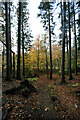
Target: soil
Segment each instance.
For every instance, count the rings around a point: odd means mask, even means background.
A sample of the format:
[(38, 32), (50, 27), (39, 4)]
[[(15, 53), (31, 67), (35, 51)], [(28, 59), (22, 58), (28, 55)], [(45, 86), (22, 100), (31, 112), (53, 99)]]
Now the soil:
[[(79, 105), (80, 97), (75, 94), (72, 94), (72, 92), (76, 91), (80, 91), (79, 86), (71, 86), (74, 84), (79, 83), (80, 79), (80, 73), (77, 74), (79, 75), (73, 75), (73, 80), (68, 80), (68, 78), (66, 75), (66, 79), (67, 83), (65, 84), (60, 85), (61, 77), (60, 75), (54, 74), (53, 75), (53, 79), (51, 80), (46, 78), (46, 75), (40, 76), (40, 79), (36, 81), (33, 82), (33, 83), (35, 87), (37, 92), (31, 92), (28, 98), (24, 97), (19, 93), (13, 95), (11, 94), (6, 95), (4, 92), (6, 90), (13, 87), (14, 86), (19, 86), (21, 81), (20, 80), (8, 81), (3, 80), (3, 112), (3, 116), (5, 116), (6, 110), (11, 107), (13, 108), (9, 110), (9, 112), (7, 111), (8, 114), (6, 119), (9, 120), (45, 120), (79, 120), (80, 118), (80, 107)], [(53, 97), (55, 97), (58, 99), (52, 99), (52, 97), (51, 90), (54, 89), (54, 93), (55, 93)]]

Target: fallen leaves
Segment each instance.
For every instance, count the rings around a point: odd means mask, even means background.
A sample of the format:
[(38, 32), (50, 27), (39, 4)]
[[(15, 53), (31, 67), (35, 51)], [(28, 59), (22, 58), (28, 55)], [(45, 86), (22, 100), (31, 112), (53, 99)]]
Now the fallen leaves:
[[(50, 115), (56, 114), (54, 115), (58, 118), (60, 118), (64, 119), (70, 117), (70, 113), (74, 112), (71, 116), (72, 118), (75, 113), (78, 114), (79, 108), (78, 110), (79, 105), (79, 101), (75, 96), (71, 95), (70, 88), (71, 87), (67, 85), (63, 86), (65, 85), (60, 86), (57, 82), (57, 79), (56, 81), (57, 85), (55, 87), (55, 94), (57, 94), (58, 98), (59, 99), (53, 102), (51, 99), (50, 92), (50, 88), (54, 89), (53, 88), (54, 84), (53, 79), (52, 81), (45, 79), (45, 78), (43, 75), (42, 77), (39, 81), (35, 82), (36, 86), (36, 87), (38, 90), (37, 94), (35, 93), (31, 93), (28, 99), (22, 97), (20, 94), (18, 96), (17, 94), (13, 96), (12, 95), (8, 96), (6, 96), (4, 97), (6, 101), (6, 104), (4, 106), (5, 108), (9, 107), (9, 103), (10, 104), (14, 106), (12, 111), (13, 112), (9, 113), (10, 117), (9, 120), (22, 120), (26, 119), (25, 120), (29, 119), (29, 120), (33, 118), (34, 117), (38, 117), (38, 116), (43, 118), (44, 117), (51, 117)], [(72, 87), (72, 89), (77, 89), (76, 87)], [(74, 84), (76, 83), (74, 82), (73, 82)], [(10, 102), (10, 103), (8, 102), (9, 100)], [(19, 85), (19, 82), (18, 83)], [(5, 86), (6, 88), (6, 85)], [(78, 115), (77, 116), (78, 118)]]

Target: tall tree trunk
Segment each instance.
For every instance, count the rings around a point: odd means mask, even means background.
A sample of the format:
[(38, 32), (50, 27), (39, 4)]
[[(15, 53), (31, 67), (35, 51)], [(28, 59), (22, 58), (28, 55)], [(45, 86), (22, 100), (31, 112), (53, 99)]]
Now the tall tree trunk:
[(4, 51), (5, 53), (4, 49), (4, 45), (3, 46), (2, 58), (2, 78), (4, 78)]
[[(76, 59), (75, 66), (76, 64), (75, 72), (77, 76), (77, 44), (76, 35), (76, 31), (75, 18), (75, 8), (72, 9), (74, 9), (74, 33), (75, 45), (75, 61)], [(73, 7), (74, 7), (74, 1), (73, 3)]]
[(68, 19), (69, 31), (69, 80), (73, 79), (72, 78), (71, 65), (71, 31), (70, 18), (70, 3), (68, 1)]
[(47, 80), (49, 77), (48, 68), (48, 64), (47, 55), (46, 53), (46, 66), (47, 76)]
[(65, 34), (66, 22), (66, 2), (63, 3), (64, 11), (64, 18), (63, 31), (63, 37), (62, 50), (62, 78), (61, 83), (64, 83), (65, 81)]
[(10, 48), (9, 43), (10, 45), (9, 38), (9, 25), (8, 16), (9, 18), (8, 13), (8, 2), (5, 3), (6, 13), (6, 46), (7, 44), (6, 51), (6, 56), (7, 70), (7, 74), (6, 79), (9, 80), (10, 80)]
[[(23, 13), (22, 15), (22, 49), (23, 61), (23, 76), (25, 76), (25, 67), (24, 54), (24, 32), (23, 27), (24, 29), (23, 24)], [(22, 10), (23, 12), (23, 9)]]
[(45, 49), (46, 61), (46, 68), (47, 80), (49, 78), (48, 67), (48, 63), (47, 54), (46, 41), (46, 33), (45, 35), (44, 43)]
[(65, 30), (66, 34), (65, 32), (66, 36), (66, 43), (67, 55), (67, 76), (69, 73), (69, 54), (68, 45), (68, 41), (67, 30), (68, 28), (66, 24), (66, 32)]
[(78, 37), (79, 35), (78, 39), (79, 51), (80, 49), (80, 2), (79, 0), (78, 7), (78, 14), (79, 18), (78, 16), (79, 22), (78, 24), (79, 32), (78, 35), (79, 33)]
[(17, 66), (17, 78), (18, 80), (21, 79), (20, 72), (20, 59), (21, 47), (21, 18), (22, 6), (22, 2), (19, 2), (19, 14), (18, 27), (18, 53)]
[(24, 32), (23, 34), (23, 38), (22, 43), (23, 47), (22, 51), (23, 55), (23, 76), (25, 76), (25, 64), (24, 53)]
[(15, 78), (15, 53), (13, 53), (13, 78)]
[[(61, 21), (62, 29), (61, 30), (63, 34), (63, 14), (62, 16), (63, 11), (62, 4), (62, 0), (61, 0), (60, 5), (61, 3)], [(63, 36), (62, 35), (62, 37), (63, 37)]]
[(37, 63), (38, 61), (37, 65), (38, 73), (38, 78), (39, 76), (39, 38), (38, 41), (38, 59)]
[(50, 79), (52, 79), (52, 54), (51, 41), (51, 35), (50, 22), (50, 11), (48, 9), (49, 17), (49, 38), (50, 50)]
[[(4, 48), (4, 44), (3, 45), (2, 59), (2, 78), (4, 78), (4, 56), (5, 52)], [(5, 33), (4, 25), (2, 25), (2, 29), (3, 33), (2, 32), (3, 41), (4, 43), (4, 39), (5, 35), (4, 37)]]
[(67, 76), (69, 73), (69, 55), (68, 44), (68, 38), (67, 40)]
[(12, 58), (11, 45), (11, 14), (10, 16), (11, 10), (10, 5), (11, 3), (9, 1), (9, 35), (10, 47), (10, 70), (12, 75)]

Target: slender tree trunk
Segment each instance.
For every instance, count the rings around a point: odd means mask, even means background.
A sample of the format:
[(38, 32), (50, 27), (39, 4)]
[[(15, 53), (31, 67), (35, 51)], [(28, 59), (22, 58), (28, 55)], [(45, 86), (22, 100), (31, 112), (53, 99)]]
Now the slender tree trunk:
[(25, 76), (25, 65), (24, 54), (24, 32), (23, 34), (23, 38), (22, 43), (23, 47), (22, 51), (23, 55), (23, 76)]
[(4, 51), (5, 53), (4, 49), (4, 45), (3, 46), (2, 58), (2, 78), (4, 78)]
[(67, 76), (69, 73), (69, 55), (68, 44), (68, 40), (67, 31), (68, 27), (66, 25), (66, 32), (65, 30), (66, 34), (66, 43), (67, 55)]
[(6, 46), (7, 44), (6, 51), (6, 56), (7, 70), (7, 74), (6, 79), (9, 80), (10, 80), (10, 49), (9, 42), (10, 44), (9, 39), (9, 25), (8, 16), (9, 18), (8, 13), (8, 2), (5, 3), (6, 13)]
[[(74, 32), (75, 44), (75, 58), (76, 62), (75, 63), (76, 67), (75, 70), (76, 76), (77, 74), (77, 44), (76, 35), (76, 31), (75, 18), (75, 8), (74, 11)], [(74, 6), (74, 1), (73, 3), (73, 8)]]
[(46, 68), (47, 80), (49, 78), (48, 67), (48, 63), (47, 54), (46, 41), (46, 33), (45, 35), (44, 42), (45, 50), (46, 62)]
[[(4, 78), (4, 56), (5, 52), (4, 48), (4, 44), (3, 45), (2, 59), (2, 78)], [(5, 36), (4, 32), (5, 34), (4, 25), (2, 25), (2, 32), (3, 30), (2, 36), (4, 40), (4, 34)]]
[(66, 22), (66, 2), (63, 3), (64, 9), (64, 18), (63, 31), (63, 37), (62, 50), (62, 78), (61, 83), (64, 83), (65, 81), (65, 34)]
[(47, 54), (47, 49), (45, 49), (46, 61), (46, 67), (47, 79), (49, 78), (48, 71), (48, 65)]
[[(63, 34), (63, 14), (62, 16), (63, 11), (62, 4), (62, 0), (61, 0), (60, 4), (61, 2), (61, 19), (62, 29), (61, 30)], [(62, 37), (63, 37), (63, 36), (62, 35)]]
[(39, 76), (39, 38), (38, 41), (38, 61), (37, 65), (38, 69), (38, 78)]
[(78, 17), (79, 21), (78, 25), (79, 31), (79, 32), (78, 35), (79, 33), (78, 37), (79, 35), (78, 39), (79, 51), (80, 49), (80, 2), (79, 0), (78, 7), (78, 13), (79, 19)]
[(67, 76), (69, 73), (69, 55), (68, 44), (68, 38), (67, 40)]
[(18, 27), (18, 53), (17, 66), (17, 78), (18, 80), (21, 79), (20, 72), (20, 59), (21, 47), (21, 16), (22, 6), (22, 2), (19, 2), (19, 14)]
[(50, 11), (48, 9), (49, 15), (49, 37), (50, 49), (50, 79), (52, 79), (52, 54), (51, 41), (51, 35), (50, 22)]
[(11, 3), (9, 1), (9, 35), (10, 47), (10, 71), (12, 75), (12, 58), (11, 45), (11, 14), (10, 16), (11, 10), (10, 5)]
[[(23, 27), (24, 29), (23, 24), (23, 13), (22, 15), (22, 51), (23, 55), (22, 53), (23, 57), (23, 76), (25, 76), (25, 67), (24, 54), (24, 34)], [(23, 12), (23, 7), (22, 10)]]
[(68, 1), (68, 19), (69, 31), (69, 80), (73, 79), (72, 78), (71, 65), (71, 31), (70, 18), (70, 3)]
[(15, 78), (15, 53), (13, 53), (13, 78)]

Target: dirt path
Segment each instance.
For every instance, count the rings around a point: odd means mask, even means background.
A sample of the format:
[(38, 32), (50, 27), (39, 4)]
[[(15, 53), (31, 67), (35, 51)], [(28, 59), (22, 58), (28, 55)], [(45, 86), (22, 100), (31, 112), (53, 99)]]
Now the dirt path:
[[(71, 90), (77, 89), (78, 90), (80, 88), (71, 88), (68, 84), (64, 85), (60, 85), (60, 76), (56, 75), (53, 76), (54, 79), (52, 80), (48, 80), (47, 81), (46, 76), (42, 76), (39, 78), (41, 79), (36, 82), (34, 82), (34, 84), (37, 90), (37, 93), (31, 93), (29, 97), (27, 98), (22, 97), (24, 96), (19, 95), (15, 95), (7, 96), (7, 98), (5, 99), (10, 99), (10, 101), (8, 100), (7, 104), (6, 102), (6, 108), (9, 104), (13, 105), (13, 109), (12, 110), (9, 114), (8, 120), (24, 120), (28, 119), (33, 120), (66, 120), (79, 120), (80, 118), (80, 109), (79, 104), (80, 98), (76, 97), (75, 95), (71, 94)], [(52, 102), (51, 95), (51, 88), (48, 86), (51, 85), (55, 87), (55, 92), (57, 96), (57, 100), (53, 101)], [(67, 81), (71, 84), (73, 84), (79, 82), (79, 74), (76, 80), (75, 77), (73, 81)], [(56, 78), (56, 82), (55, 80)]]

